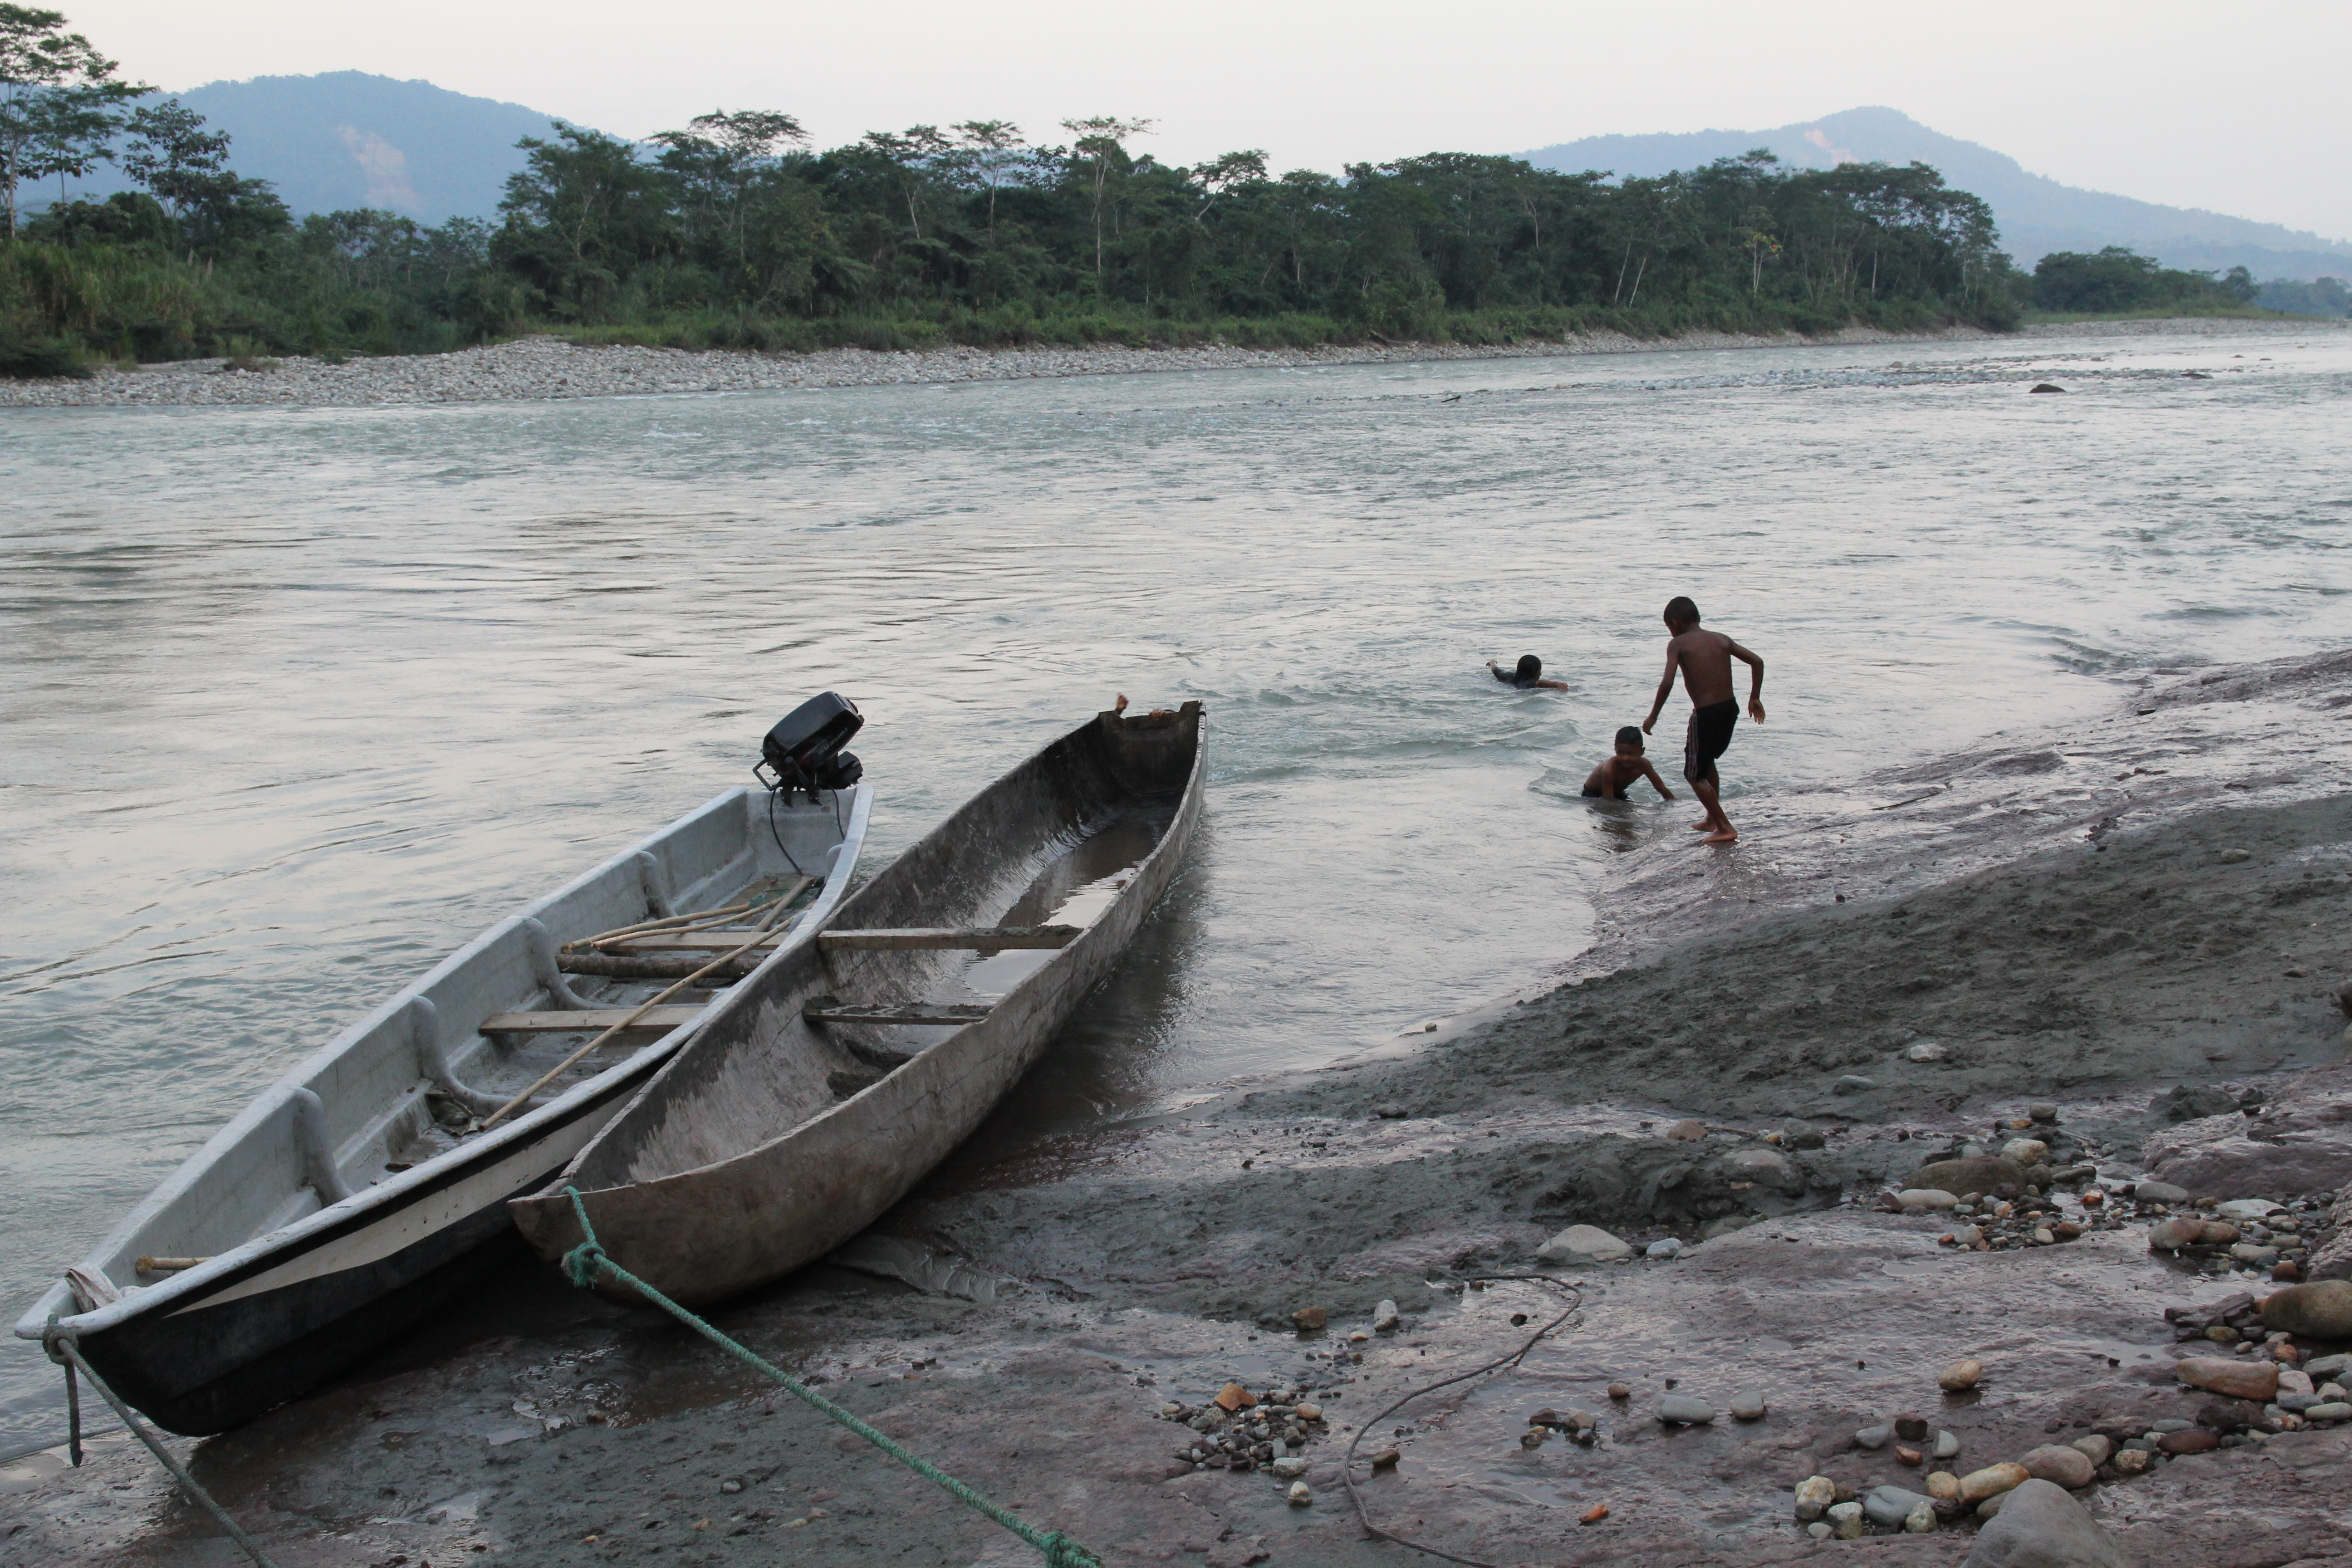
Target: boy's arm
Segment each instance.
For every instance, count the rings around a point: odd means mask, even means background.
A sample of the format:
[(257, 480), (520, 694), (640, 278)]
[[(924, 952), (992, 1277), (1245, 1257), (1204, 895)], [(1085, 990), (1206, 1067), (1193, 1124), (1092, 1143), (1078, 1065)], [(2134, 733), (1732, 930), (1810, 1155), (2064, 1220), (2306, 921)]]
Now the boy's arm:
[(1651, 732), (1662, 709), (1671, 696), (1678, 666), (1680, 648), (1670, 643), (1664, 674), (1655, 694), (1652, 709), (1643, 723), (1642, 728), (1645, 733)]
[(1566, 682), (1549, 679), (1543, 679), (1534, 683), (1539, 688), (1564, 690), (1570, 689)]
[(1507, 683), (1512, 682), (1515, 674), (1503, 670), (1495, 660), (1488, 659), (1486, 666), (1496, 679)]
[(1667, 787), (1651, 762), (1645, 757), (1643, 761), (1643, 773), (1665, 800), (1672, 800), (1675, 798), (1672, 791)]
[(1756, 721), (1765, 721), (1765, 709), (1759, 700), (1764, 675), (1764, 660), (1756, 654), (1732, 640), (1728, 645), (1728, 652), (1751, 667), (1751, 689), (1748, 705), (1748, 715)]

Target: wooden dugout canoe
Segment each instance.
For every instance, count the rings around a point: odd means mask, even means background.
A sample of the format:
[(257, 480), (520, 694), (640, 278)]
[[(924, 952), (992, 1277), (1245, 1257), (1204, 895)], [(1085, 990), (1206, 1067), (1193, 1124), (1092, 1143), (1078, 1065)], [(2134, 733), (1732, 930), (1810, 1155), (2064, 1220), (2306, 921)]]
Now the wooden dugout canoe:
[[(782, 805), (764, 790), (734, 788), (487, 931), (341, 1032), (259, 1097), (132, 1212), (16, 1324), (16, 1335), (38, 1340), (53, 1318), (114, 1391), (167, 1429), (191, 1436), (224, 1431), (293, 1397), (383, 1344), (485, 1272), (512, 1238), (505, 1202), (541, 1187), (716, 1009), (709, 991), (698, 989), (598, 1047), (514, 1113), (482, 1130), (478, 1123), (676, 977), (723, 955), (753, 932), (711, 929), (573, 952), (576, 940), (679, 910), (719, 908), (745, 896), (782, 903), (770, 944), (744, 954), (736, 967), (779, 964), (813, 938), (845, 895), (868, 824), (870, 791), (864, 784)], [(677, 952), (678, 942), (722, 944)]]
[(1128, 718), (1107, 711), (1045, 748), (975, 797), (857, 890), (819, 941), (746, 983), (544, 1191), (509, 1205), (524, 1237), (551, 1262), (583, 1239), (567, 1187), (577, 1187), (606, 1255), (676, 1301), (707, 1304), (771, 1280), (827, 1254), (870, 1224), (971, 1133), (1024, 1072), (1116, 962), (1177, 872), (1198, 816), (1202, 784), (1201, 704), (1188, 701), (1180, 711)]

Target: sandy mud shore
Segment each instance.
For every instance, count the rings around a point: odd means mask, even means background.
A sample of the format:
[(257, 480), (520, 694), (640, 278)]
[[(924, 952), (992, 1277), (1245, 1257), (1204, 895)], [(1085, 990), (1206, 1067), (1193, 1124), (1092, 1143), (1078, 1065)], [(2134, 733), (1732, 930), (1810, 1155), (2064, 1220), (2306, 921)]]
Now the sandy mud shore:
[(2347, 324), (2187, 318), (2167, 321), (2053, 324), (2003, 336), (1964, 326), (1905, 335), (1856, 327), (1825, 338), (1699, 332), (1661, 342), (1598, 332), (1567, 342), (1495, 346), (1402, 343), (1262, 350), (1219, 346), (1159, 349), (1111, 346), (878, 352), (839, 350), (805, 354), (574, 346), (557, 337), (532, 338), (445, 354), (352, 359), (341, 363), (295, 357), (259, 371), (236, 370), (215, 359), (100, 370), (86, 380), (0, 381), (0, 406), (353, 406), (688, 394), (888, 384), (922, 384), (1198, 370), (1524, 358), (1862, 343), (2062, 340), (2151, 334), (2189, 337), (2343, 330)]
[[(719, 1311), (718, 1323), (989, 1494), (1121, 1563), (1348, 1564), (1421, 1560), (1365, 1538), (1339, 1479), (1348, 1443), (1400, 1458), (1358, 1475), (1380, 1526), (1493, 1563), (1960, 1563), (1978, 1524), (1972, 1511), (1923, 1533), (1819, 1541), (1794, 1518), (1791, 1489), (1809, 1477), (1913, 1491), (2058, 1444), (2129, 1444), (2074, 1495), (2137, 1563), (2239, 1568), (2352, 1562), (2342, 1490), (2352, 1426), (2294, 1415), (2295, 1372), (2225, 1299), (2273, 1291), (2271, 1258), (2351, 1273), (2352, 1081), (2337, 1000), (2352, 882), (2352, 653), (2156, 678), (2093, 721), (2021, 734), (1832, 791), (1734, 803), (1747, 839), (1730, 855), (1629, 837), (1600, 942), (1551, 984), (1318, 1071), (1244, 1085), (1192, 1109), (1079, 1136), (1024, 1142), (1010, 1112), (876, 1227), (1006, 1282), (994, 1301), (968, 1300), (827, 1266)], [(612, 1307), (519, 1258), (487, 1290), (388, 1358), (230, 1436), (175, 1446), (283, 1563), (1033, 1563), (1035, 1553), (656, 1317)], [(50, 1451), (0, 1468), (0, 1563), (232, 1563), (233, 1551), (142, 1454), (113, 1437), (77, 1473)], [(1995, 1155), (2016, 1137), (2042, 1145), (2033, 1179), (1961, 1215), (1893, 1199), (1931, 1161)], [(2271, 1200), (2290, 1212), (2245, 1220), (2240, 1243), (2152, 1253), (2151, 1230), (2193, 1197)], [(1266, 1428), (1277, 1472), (1193, 1458), (1232, 1426), (1204, 1413), (1229, 1382), (1286, 1411)], [(1412, 1390), (1506, 1354), (1572, 1300), (1580, 1310), (1517, 1364), (1373, 1417)], [(2194, 1348), (2278, 1389), (2249, 1402), (2187, 1386), (2175, 1371)], [(1873, 1430), (1908, 1412), (1958, 1449), (1915, 1468)], [(1635, 1255), (1542, 1257), (1547, 1239), (1577, 1224), (1606, 1228)], [(1590, 1441), (1522, 1439), (1544, 1409), (1594, 1417)], [(2306, 1362), (2352, 1349), (2350, 1322), (2286, 1340)], [(1984, 1365), (1977, 1386), (1948, 1394), (1937, 1374), (1964, 1356)], [(1712, 1421), (1662, 1422), (1668, 1394), (1707, 1402)]]

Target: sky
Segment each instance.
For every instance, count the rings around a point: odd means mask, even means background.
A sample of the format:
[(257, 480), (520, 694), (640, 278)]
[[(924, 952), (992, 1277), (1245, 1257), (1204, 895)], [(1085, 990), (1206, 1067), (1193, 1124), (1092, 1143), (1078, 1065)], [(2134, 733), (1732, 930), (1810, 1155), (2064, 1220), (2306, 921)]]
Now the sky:
[(2352, 238), (2352, 0), (2032, 0), (1931, 5), (1913, 0), (1680, 0), (1669, 6), (1583, 1), (1198, 0), (1181, 5), (1127, 6), (1053, 0), (903, 0), (867, 5), (764, 0), (402, 0), (394, 6), (276, 0), (47, 0), (135, 77), (171, 89), (256, 76), (360, 69), (513, 102), (619, 134), (646, 135), (714, 109), (776, 108), (796, 114), (822, 145), (916, 124), (1008, 118), (1042, 142), (1066, 118), (1108, 114), (1156, 121), (1137, 149), (1184, 163), (1237, 148), (1264, 148), (1276, 166), (1327, 169), (1433, 151), (1515, 153), (1598, 133), (1769, 128), (1862, 105), (1893, 106), (1937, 131), (1988, 145), (2062, 183)]

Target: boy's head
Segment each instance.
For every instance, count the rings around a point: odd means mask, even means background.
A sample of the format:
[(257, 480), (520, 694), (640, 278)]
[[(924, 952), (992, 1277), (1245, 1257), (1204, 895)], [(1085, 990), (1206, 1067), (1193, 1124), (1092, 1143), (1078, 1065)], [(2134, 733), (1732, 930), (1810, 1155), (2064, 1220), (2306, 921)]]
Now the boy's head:
[(1541, 678), (1542, 665), (1540, 658), (1532, 653), (1521, 655), (1517, 662), (1514, 679), (1520, 684), (1533, 683)]
[(1644, 750), (1643, 734), (1639, 727), (1628, 725), (1617, 731), (1614, 738), (1615, 749), (1620, 755), (1641, 755)]
[(1693, 600), (1687, 596), (1678, 595), (1669, 601), (1664, 611), (1664, 619), (1669, 629), (1677, 635), (1701, 623), (1700, 612)]

